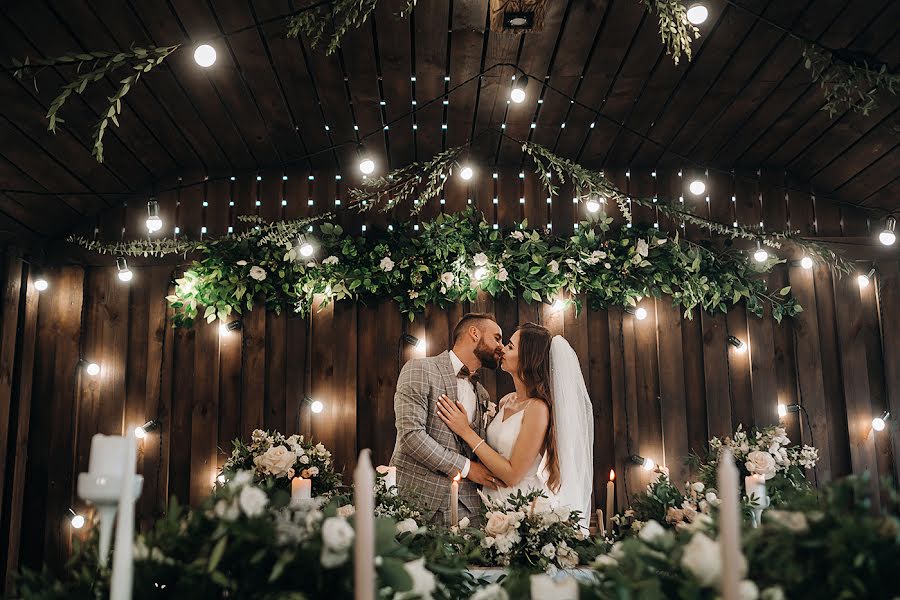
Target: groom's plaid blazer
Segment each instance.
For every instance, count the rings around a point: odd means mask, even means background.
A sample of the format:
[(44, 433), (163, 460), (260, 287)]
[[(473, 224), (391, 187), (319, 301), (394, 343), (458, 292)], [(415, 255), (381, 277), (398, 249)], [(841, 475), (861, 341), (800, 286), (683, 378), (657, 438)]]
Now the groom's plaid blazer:
[[(446, 426), (436, 413), (436, 404), (441, 395), (445, 394), (455, 402), (458, 398), (457, 378), (448, 351), (438, 356), (409, 360), (400, 372), (394, 402), (397, 436), (391, 464), (397, 467), (397, 480), (400, 493), (424, 507), (426, 519), (431, 520), (438, 511), (442, 512), (445, 524), (449, 525), (449, 498), (451, 479), (464, 468), (466, 458), (474, 458), (467, 445)], [(480, 514), (480, 499), (477, 493), (478, 486), (470, 481), (462, 479), (459, 490), (460, 516)], [(483, 437), (483, 414), (489, 400), (488, 392), (477, 382), (476, 387), (477, 403), (471, 426)]]

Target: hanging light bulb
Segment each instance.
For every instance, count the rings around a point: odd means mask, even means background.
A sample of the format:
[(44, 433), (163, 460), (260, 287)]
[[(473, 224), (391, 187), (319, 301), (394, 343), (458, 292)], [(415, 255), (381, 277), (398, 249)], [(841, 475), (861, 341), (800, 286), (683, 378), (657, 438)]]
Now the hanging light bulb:
[(99, 374), (101, 369), (99, 364), (91, 362), (86, 364), (85, 370), (88, 375), (92, 376), (96, 376)]
[(298, 239), (298, 245), (300, 253), (303, 257), (308, 257), (312, 256), (315, 250), (313, 245), (309, 241), (305, 235), (300, 235)]
[(125, 282), (129, 282), (133, 277), (133, 272), (128, 268), (126, 258), (121, 256), (116, 259), (118, 271), (118, 277), (121, 281)]
[(40, 292), (47, 290), (49, 285), (47, 280), (44, 277), (40, 276), (34, 280), (34, 288)]
[(487, 273), (487, 268), (483, 267), (477, 267), (474, 271), (473, 276), (477, 281), (481, 281), (486, 277)]
[(706, 187), (704, 182), (700, 180), (694, 180), (689, 184), (689, 189), (691, 193), (698, 196), (702, 194), (706, 191)]
[(149, 431), (156, 429), (159, 425), (159, 421), (152, 419), (151, 420), (140, 426), (135, 427), (134, 432), (136, 438), (140, 439), (144, 439)]
[(779, 418), (784, 418), (787, 414), (787, 406), (781, 403), (778, 403), (777, 407), (777, 411)]
[(871, 277), (875, 274), (875, 269), (873, 268), (867, 273), (858, 275), (857, 280), (860, 289), (864, 289), (869, 286)]
[(474, 172), (471, 166), (466, 165), (461, 168), (460, 172), (460, 176), (462, 179), (467, 181), (472, 179)]
[(529, 78), (523, 74), (521, 77), (517, 78), (510, 93), (510, 98), (513, 102), (518, 104), (524, 102), (526, 95), (525, 89)]
[(647, 311), (646, 309), (642, 307), (638, 307), (635, 311), (634, 315), (637, 320), (642, 320), (646, 319), (647, 315)]
[(741, 354), (745, 353), (747, 349), (747, 345), (743, 341), (738, 338), (734, 336), (730, 335), (727, 339), (728, 344), (734, 346), (737, 352)]
[(695, 3), (688, 8), (686, 15), (688, 20), (691, 24), (698, 25), (704, 23), (708, 17), (708, 9), (703, 4)]
[(561, 298), (557, 298), (554, 302), (552, 306), (553, 310), (558, 312), (563, 310), (565, 308), (566, 302)]
[(895, 232), (896, 226), (896, 218), (893, 216), (888, 216), (885, 222), (885, 228), (879, 235), (879, 240), (883, 245), (888, 246), (893, 245), (896, 241), (896, 236)]
[(801, 260), (800, 263), (801, 267), (808, 270), (812, 268), (814, 263), (812, 259), (808, 256), (804, 256)]
[(599, 211), (601, 207), (602, 198), (592, 196), (587, 200), (586, 205), (587, 210), (591, 213), (595, 213)]
[(148, 203), (148, 217), (146, 221), (146, 226), (149, 232), (152, 233), (158, 231), (162, 228), (162, 221), (159, 215), (159, 207), (158, 203), (155, 199), (151, 199)]
[(320, 401), (316, 400), (311, 403), (310, 408), (312, 412), (317, 414), (321, 413), (324, 409), (324, 404)]
[(641, 465), (643, 469), (647, 471), (651, 471), (655, 468), (656, 464), (654, 460), (648, 457), (644, 457), (637, 455), (632, 455), (629, 460), (635, 464)]
[(768, 253), (762, 246), (760, 241), (758, 239), (757, 244), (757, 248), (753, 255), (755, 260), (759, 263), (763, 263), (767, 261), (769, 257)]
[(71, 520), (71, 526), (75, 529), (80, 529), (84, 526), (86, 522), (85, 517), (77, 513), (70, 508), (69, 511), (72, 515)]
[(890, 416), (890, 412), (886, 411), (880, 416), (872, 419), (872, 426), (873, 430), (878, 431), (883, 431), (886, 425), (886, 421)]
[(216, 51), (210, 44), (201, 44), (194, 50), (194, 59), (199, 66), (206, 68), (212, 66), (216, 60)]

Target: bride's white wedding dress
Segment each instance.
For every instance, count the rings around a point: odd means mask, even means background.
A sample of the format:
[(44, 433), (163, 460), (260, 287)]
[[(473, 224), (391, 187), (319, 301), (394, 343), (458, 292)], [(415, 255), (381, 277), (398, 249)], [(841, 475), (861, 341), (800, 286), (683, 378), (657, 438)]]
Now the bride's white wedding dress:
[[(505, 458), (510, 461), (514, 446), (519, 435), (523, 421), (524, 409), (507, 416), (506, 408), (510, 400), (516, 396), (513, 392), (500, 401), (501, 406), (497, 414), (489, 425), (486, 431), (486, 443)], [(543, 455), (538, 455), (525, 476), (513, 487), (501, 487), (496, 490), (485, 489), (486, 496), (491, 500), (497, 502), (505, 500), (509, 495), (521, 491), (524, 495), (533, 490), (540, 490), (551, 500), (551, 504), (555, 506), (555, 495), (548, 489), (541, 467)]]

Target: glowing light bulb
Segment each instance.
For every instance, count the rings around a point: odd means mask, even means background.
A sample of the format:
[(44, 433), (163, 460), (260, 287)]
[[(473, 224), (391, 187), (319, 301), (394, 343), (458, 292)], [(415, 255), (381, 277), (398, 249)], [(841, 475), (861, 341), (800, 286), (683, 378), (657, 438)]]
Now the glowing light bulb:
[(220, 484), (224, 484), (226, 481), (224, 474), (219, 474), (216, 479), (216, 481)]
[(201, 44), (195, 49), (194, 58), (198, 65), (205, 68), (212, 66), (216, 60), (216, 50), (211, 45), (205, 44)]
[(590, 198), (586, 203), (586, 207), (589, 213), (595, 213), (600, 210), (601, 204), (599, 200), (595, 198)]
[(460, 177), (465, 180), (471, 180), (474, 174), (473, 170), (470, 166), (466, 165), (461, 169), (460, 173)]
[(316, 400), (311, 403), (310, 409), (313, 413), (320, 414), (324, 409), (324, 404), (320, 401)]
[(872, 419), (872, 428), (876, 431), (880, 431), (884, 430), (886, 424), (883, 418), (877, 417)]
[(154, 232), (159, 231), (162, 227), (162, 221), (160, 217), (157, 216), (153, 217), (149, 217), (146, 221), (146, 226), (149, 232)]
[(360, 161), (359, 166), (361, 172), (366, 175), (369, 175), (373, 173), (375, 169), (375, 162), (371, 158), (365, 157)]
[(426, 343), (424, 338), (420, 338), (416, 343), (414, 347), (415, 347), (415, 349), (421, 352), (425, 352), (426, 348)]
[(688, 20), (691, 24), (698, 25), (704, 23), (708, 17), (708, 10), (703, 4), (695, 3), (688, 8), (686, 15)]
[(71, 524), (74, 529), (81, 529), (85, 524), (85, 517), (79, 514), (75, 514), (71, 520)]
[(779, 418), (784, 418), (787, 414), (787, 409), (785, 405), (780, 403), (777, 406), (777, 411)]
[(645, 320), (648, 314), (646, 309), (642, 307), (639, 307), (635, 310), (634, 315), (637, 320)]
[(885, 223), (885, 228), (879, 235), (879, 240), (883, 245), (888, 246), (893, 245), (896, 241), (896, 236), (895, 232), (896, 226), (896, 219), (892, 216), (888, 216)]
[(474, 271), (473, 275), (476, 280), (480, 281), (484, 279), (487, 273), (486, 267), (477, 267)]
[(37, 278), (34, 283), (34, 287), (40, 292), (47, 290), (49, 285), (46, 279), (42, 278)]
[(655, 467), (656, 466), (654, 461), (650, 458), (645, 458), (642, 465), (642, 468), (647, 471), (652, 471)]
[(124, 282), (128, 282), (132, 280), (133, 276), (132, 271), (128, 268), (127, 263), (125, 257), (119, 257), (116, 259), (118, 271), (118, 278)]
[(554, 302), (552, 306), (553, 310), (558, 311), (562, 311), (565, 307), (566, 303), (565, 302), (562, 298), (557, 298)]
[(763, 263), (767, 261), (769, 257), (768, 253), (758, 242), (756, 251), (754, 253), (754, 260), (759, 263)]
[(695, 180), (690, 183), (689, 188), (690, 192), (695, 195), (701, 195), (706, 191), (706, 187), (704, 182), (700, 180)]
[(298, 244), (300, 253), (303, 257), (308, 257), (312, 256), (315, 250), (313, 245), (308, 240), (305, 235), (301, 235), (298, 240)]
[(95, 376), (99, 374), (101, 369), (99, 364), (95, 363), (89, 363), (86, 367), (86, 373), (91, 376)]
[(869, 287), (870, 281), (869, 276), (864, 274), (860, 274), (857, 278), (858, 285), (862, 289)]
[(810, 257), (806, 256), (804, 256), (801, 260), (800, 264), (802, 268), (807, 269), (807, 270), (812, 268), (813, 266), (813, 261)]
[(518, 104), (523, 102), (526, 98), (526, 93), (525, 89), (528, 81), (528, 77), (523, 75), (516, 80), (510, 93), (510, 100), (513, 102)]
[(146, 430), (142, 427), (141, 426), (137, 426), (134, 430), (135, 437), (139, 439), (143, 439), (145, 438), (147, 434)]

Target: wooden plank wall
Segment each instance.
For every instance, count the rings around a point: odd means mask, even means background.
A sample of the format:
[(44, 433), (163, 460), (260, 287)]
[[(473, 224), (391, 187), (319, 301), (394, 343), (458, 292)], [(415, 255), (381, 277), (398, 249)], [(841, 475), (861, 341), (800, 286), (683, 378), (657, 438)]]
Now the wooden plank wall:
[[(568, 339), (578, 353), (594, 405), (596, 500), (602, 506), (609, 469), (618, 473), (617, 508), (647, 483), (650, 475), (628, 462), (634, 453), (667, 465), (677, 482), (690, 476), (681, 459), (712, 435), (726, 435), (739, 423), (749, 426), (777, 423), (776, 403), (800, 402), (810, 418), (792, 412), (783, 420), (793, 440), (818, 445), (822, 461), (813, 476), (821, 483), (852, 472), (898, 475), (896, 420), (882, 433), (871, 432), (870, 419), (886, 409), (900, 416), (900, 358), (890, 335), (900, 324), (900, 274), (896, 262), (880, 264), (873, 285), (861, 291), (854, 278), (834, 279), (825, 267), (809, 271), (793, 264), (780, 266), (768, 279), (775, 290), (789, 283), (806, 310), (781, 324), (749, 315), (741, 305), (725, 315), (685, 314), (664, 299), (642, 301), (649, 314), (642, 322), (620, 309), (555, 312), (552, 307), (481, 294), (475, 302), (443, 311), (431, 307), (411, 323), (392, 304), (328, 306), (309, 318), (255, 311), (244, 316), (241, 330), (221, 334), (217, 325), (199, 324), (189, 330), (173, 330), (165, 298), (179, 269), (169, 266), (135, 266), (131, 285), (119, 283), (113, 266), (58, 266), (45, 270), (51, 289), (39, 294), (32, 285), (36, 272), (11, 249), (2, 254), (2, 326), (0, 330), (0, 539), (6, 575), (17, 563), (62, 565), (74, 536), (66, 518), (67, 509), (86, 510), (73, 489), (76, 476), (87, 467), (92, 434), (117, 434), (155, 418), (163, 425), (142, 442), (138, 466), (146, 481), (137, 514), (144, 528), (163, 512), (170, 495), (196, 504), (206, 496), (234, 438), (260, 426), (315, 436), (333, 451), (339, 468), (349, 475), (359, 448), (371, 447), (379, 464), (388, 462), (394, 443), (393, 390), (400, 367), (419, 352), (401, 342), (403, 332), (425, 339), (429, 356), (447, 349), (455, 321), (467, 310), (494, 312), (506, 336), (522, 321), (536, 321)], [(160, 196), (167, 231), (222, 233), (243, 212), (292, 217), (333, 208), (346, 191), (333, 175), (296, 172), (197, 184), (187, 177), (181, 190)], [(610, 173), (630, 193), (684, 198), (698, 212), (779, 229), (789, 224), (808, 233), (839, 234), (851, 218), (807, 195), (782, 190), (778, 176), (747, 180), (713, 179), (709, 203), (686, 192), (688, 174)], [(585, 216), (566, 190), (550, 206), (538, 181), (501, 169), (497, 181), (487, 172), (467, 190), (475, 206), (487, 208), (488, 218), (506, 225), (525, 216), (564, 234)], [(512, 389), (508, 376), (499, 372), (484, 378), (489, 391), (498, 398)], [(125, 210), (102, 219), (106, 237), (120, 236)], [(78, 366), (80, 358), (101, 363), (101, 375), (91, 379)], [(750, 350), (741, 354), (725, 342), (730, 334), (743, 340)], [(326, 410), (313, 415), (305, 398), (322, 400)], [(659, 220), (653, 211), (634, 211), (638, 221)]]

